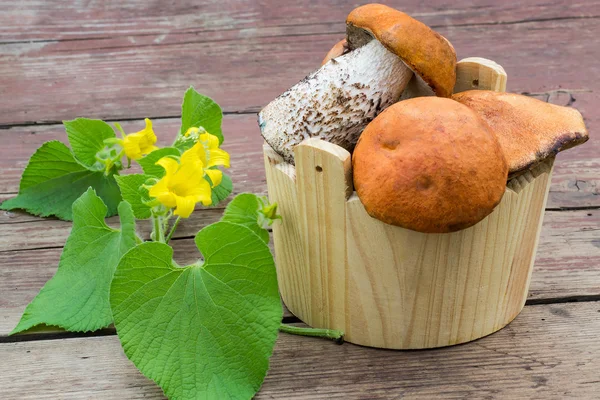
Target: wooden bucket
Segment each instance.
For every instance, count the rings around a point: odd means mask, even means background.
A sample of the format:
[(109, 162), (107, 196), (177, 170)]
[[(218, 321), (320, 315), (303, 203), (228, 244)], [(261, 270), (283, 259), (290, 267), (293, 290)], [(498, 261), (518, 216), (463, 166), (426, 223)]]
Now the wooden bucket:
[[(282, 297), (289, 310), (310, 326), (343, 330), (347, 341), (361, 345), (395, 349), (414, 349), (446, 346), (474, 340), (501, 329), (517, 316), (525, 304), (550, 182), (553, 159), (548, 159), (531, 171), (508, 182), (502, 201), (490, 215), (471, 228), (448, 234), (425, 234), (382, 223), (368, 215), (353, 189), (350, 154), (339, 146), (316, 139), (310, 139), (295, 148), (296, 167), (286, 163), (268, 145), (264, 146), (266, 174), (270, 201), (278, 203), (282, 221), (273, 225), (274, 244), (279, 285)], [(467, 59), (458, 63), (456, 92), (473, 88), (504, 90), (507, 76), (499, 65), (484, 59)]]

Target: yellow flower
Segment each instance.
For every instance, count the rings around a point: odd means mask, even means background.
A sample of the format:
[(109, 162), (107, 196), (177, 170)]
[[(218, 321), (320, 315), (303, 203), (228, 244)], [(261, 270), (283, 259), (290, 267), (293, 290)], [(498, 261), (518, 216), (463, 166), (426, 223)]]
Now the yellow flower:
[(204, 165), (196, 152), (191, 149), (182, 154), (179, 164), (175, 159), (168, 157), (163, 157), (156, 163), (165, 169), (165, 176), (149, 189), (149, 195), (155, 198), (162, 204), (170, 208), (175, 208), (174, 214), (186, 219), (193, 211), (196, 203), (201, 202), (206, 206), (212, 204), (210, 183), (204, 178)]
[(152, 127), (152, 123), (150, 119), (145, 118), (146, 128), (138, 132), (127, 135), (120, 141), (125, 151), (126, 156), (130, 159), (136, 160), (141, 158), (145, 155), (159, 148), (153, 144), (156, 144), (157, 138)]
[[(218, 137), (209, 133), (199, 134), (197, 143), (189, 150), (197, 153), (199, 158), (205, 167), (204, 173), (209, 176), (212, 183), (212, 187), (218, 186), (221, 183), (223, 174), (219, 169), (211, 169), (211, 167), (222, 166), (226, 168), (230, 168), (230, 157), (227, 152), (219, 148), (219, 141)], [(186, 134), (192, 129), (191, 127)]]

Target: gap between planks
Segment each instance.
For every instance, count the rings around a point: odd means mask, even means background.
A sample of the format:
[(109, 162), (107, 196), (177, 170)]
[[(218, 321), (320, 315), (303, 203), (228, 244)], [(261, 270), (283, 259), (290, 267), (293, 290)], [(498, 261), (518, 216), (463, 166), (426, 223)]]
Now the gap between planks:
[[(95, 331), (85, 332), (71, 332), (52, 327), (44, 327), (38, 328), (26, 333), (12, 336), (4, 335), (0, 335), (0, 343), (12, 343), (32, 341), (51, 340), (57, 340), (79, 338), (98, 337), (116, 335), (116, 330), (113, 325)], [(589, 303), (600, 302), (600, 295), (591, 295), (587, 296), (575, 296), (562, 298), (542, 299), (531, 299), (526, 301), (525, 307), (529, 307), (577, 303)], [(281, 323), (288, 324), (304, 324), (301, 320), (292, 314), (282, 302), (284, 313)]]
[[(296, 27), (308, 27), (341, 25), (354, 5), (334, 0), (324, 0), (311, 5), (310, 12), (298, 4), (288, 1), (278, 1), (275, 8), (275, 1), (266, 1), (257, 6), (250, 2), (235, 5), (203, 1), (168, 9), (142, 3), (135, 7), (135, 0), (126, 9), (107, 2), (102, 7), (92, 4), (86, 8), (86, 25), (76, 24), (82, 13), (78, 6), (69, 2), (53, 9), (35, 1), (29, 2), (17, 11), (5, 12), (6, 20), (0, 19), (7, 37), (16, 37), (12, 40), (3, 40), (5, 44), (33, 43), (52, 40), (75, 41), (114, 38), (115, 34), (136, 38), (169, 34), (186, 35), (200, 35), (215, 32), (241, 32), (280, 29), (282, 34)], [(520, 4), (518, 16), (510, 4), (501, 2), (479, 1), (477, 8), (468, 3), (454, 2), (451, 7), (441, 8), (435, 4), (424, 4), (416, 0), (390, 1), (389, 6), (397, 8), (435, 28), (463, 26), (500, 25), (597, 18), (595, 4), (591, 1), (585, 1), (574, 4), (565, 1), (552, 4), (531, 2)], [(202, 12), (189, 16), (191, 8), (201, 8)], [(325, 15), (330, 21), (323, 21)]]
[[(587, 399), (597, 398), (600, 343), (596, 337), (600, 328), (599, 307), (596, 303), (529, 306), (507, 327), (487, 337), (461, 345), (425, 351), (397, 351), (366, 348), (346, 343), (340, 346), (328, 340), (280, 334), (270, 365), (269, 372), (257, 399), (353, 399), (484, 398), (576, 398)], [(116, 336), (0, 344), (3, 360), (0, 364), (0, 397), (30, 399), (68, 397), (73, 399), (98, 398), (164, 399), (162, 392), (154, 383), (142, 376), (124, 354)]]
[[(117, 45), (102, 47), (95, 47), (94, 50), (119, 50), (136, 49), (150, 47), (159, 47), (195, 44), (206, 44), (236, 42), (241, 41), (237, 36), (229, 38), (206, 40), (198, 38), (199, 35), (204, 34), (230, 32), (238, 32), (241, 30), (235, 29), (228, 30), (222, 29), (220, 30), (209, 30), (169, 33), (171, 36), (189, 36), (197, 39), (193, 40), (182, 40), (170, 43), (161, 41), (143, 44), (137, 44), (133, 43), (125, 45)], [(497, 21), (478, 23), (450, 24), (429, 25), (429, 27), (436, 30), (492, 26), (515, 25), (561, 21), (593, 19), (599, 19), (600, 15), (590, 15), (588, 16), (558, 17), (548, 18), (538, 18), (510, 21)], [(301, 33), (259, 34), (252, 36), (253, 39), (266, 39), (293, 38), (318, 35), (325, 36), (329, 35), (342, 36), (345, 34), (345, 30), (329, 30), (321, 32), (310, 31)], [(7, 45), (39, 43), (56, 44), (74, 41), (83, 41), (104, 40), (109, 41), (122, 38), (122, 36), (109, 36), (105, 37), (95, 37), (76, 39), (66, 39), (8, 42), (0, 42), (0, 46)], [(335, 26), (340, 25), (340, 22), (325, 22), (323, 23), (286, 25), (278, 26), (271, 26), (266, 29), (273, 28), (287, 30), (287, 28), (300, 27), (316, 27), (324, 25), (331, 26)], [(135, 38), (154, 37), (159, 36), (156, 34), (135, 34), (127, 36), (135, 41)]]
[[(589, 89), (585, 89), (581, 88), (577, 89), (562, 88), (539, 92), (529, 92), (525, 91), (518, 93), (527, 96), (537, 98), (543, 101), (553, 103), (550, 99), (554, 96), (565, 94), (570, 97), (568, 104), (560, 104), (558, 105), (571, 106), (576, 100), (572, 94), (585, 93), (594, 93)], [(16, 123), (0, 124), (0, 130), (7, 130), (13, 128), (40, 127), (40, 128), (48, 126), (62, 125), (64, 121), (54, 120), (41, 120), (39, 121), (25, 121)], [(250, 106), (244, 109), (238, 110), (224, 110), (222, 115), (256, 115), (263, 107), (257, 105), (255, 106)], [(108, 123), (119, 122), (138, 122), (142, 119), (139, 117), (103, 118), (101, 115), (99, 118)], [(175, 119), (179, 119), (181, 115), (163, 115), (150, 117), (154, 121)], [(7, 193), (0, 193), (1, 195)]]

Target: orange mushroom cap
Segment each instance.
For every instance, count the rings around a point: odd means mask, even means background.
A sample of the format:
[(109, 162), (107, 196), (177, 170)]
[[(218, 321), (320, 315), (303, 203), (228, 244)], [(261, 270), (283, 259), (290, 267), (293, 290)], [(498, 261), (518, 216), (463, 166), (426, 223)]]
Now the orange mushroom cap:
[(456, 231), (474, 225), (488, 215), (500, 201), (505, 191), (508, 169), (500, 146), (490, 127), (471, 109), (453, 100), (436, 97), (421, 97), (403, 101), (390, 106), (370, 123), (361, 135), (352, 157), (355, 189), (368, 214), (386, 223), (425, 233), (440, 233)]
[(400, 11), (381, 4), (367, 4), (354, 9), (347, 17), (347, 45), (350, 50), (360, 47), (374, 38), (378, 40), (391, 52), (399, 56), (409, 68), (427, 84), (438, 97), (451, 97), (456, 79), (456, 55), (453, 47), (447, 39), (421, 22)]

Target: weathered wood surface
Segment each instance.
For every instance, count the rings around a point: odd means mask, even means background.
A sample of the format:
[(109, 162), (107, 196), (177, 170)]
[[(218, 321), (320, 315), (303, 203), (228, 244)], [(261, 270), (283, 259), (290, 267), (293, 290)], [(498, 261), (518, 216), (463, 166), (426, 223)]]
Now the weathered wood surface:
[[(272, 369), (259, 398), (582, 398), (598, 398), (598, 333), (600, 286), (600, 155), (600, 142), (594, 137), (600, 127), (599, 60), (600, 6), (597, 0), (557, 1), (529, 0), (516, 3), (481, 0), (471, 2), (395, 0), (389, 2), (434, 27), (453, 42), (459, 57), (480, 56), (498, 61), (509, 74), (507, 91), (526, 92), (545, 101), (579, 108), (592, 135), (587, 144), (557, 157), (529, 298), (530, 304), (562, 302), (572, 297), (589, 301), (575, 304), (529, 305), (507, 329), (471, 344), (426, 352), (388, 352), (282, 335), (272, 362)], [(142, 0), (90, 2), (27, 0), (15, 5), (3, 1), (0, 8), (0, 201), (17, 193), (20, 174), (33, 151), (48, 139), (66, 140), (60, 121), (79, 116), (125, 121), (126, 131), (140, 130), (143, 117), (151, 117), (164, 144), (177, 131), (182, 93), (191, 84), (220, 103), (228, 114), (223, 122), (227, 149), (233, 155), (231, 172), (238, 192), (266, 193), (261, 144), (254, 112), (317, 66), (328, 49), (343, 35), (345, 14), (356, 4), (342, 0), (320, 0), (316, 2), (215, 0), (166, 2)], [(124, 357), (115, 336), (0, 344), (0, 398), (7, 398), (163, 398), (156, 386), (141, 376)], [(70, 224), (3, 210), (0, 214), (0, 341), (15, 340), (4, 336), (15, 325), (23, 309), (47, 279), (53, 276)], [(180, 263), (198, 256), (191, 237), (199, 228), (219, 218), (220, 209), (197, 214), (183, 225), (173, 243)]]
[[(464, 345), (435, 350), (402, 352), (367, 348), (348, 344), (340, 346), (326, 340), (293, 336), (281, 334), (271, 361), (271, 369), (256, 399), (399, 399), (435, 398), (456, 399), (474, 398), (479, 399), (503, 398), (508, 399), (597, 399), (600, 343), (596, 334), (600, 330), (599, 305), (591, 303), (528, 306), (507, 328), (492, 335)], [(3, 357), (0, 366), (0, 397), (8, 399), (84, 399), (93, 398), (164, 399), (159, 388), (140, 374), (124, 355), (115, 335), (102, 337), (13, 343), (0, 343), (0, 352)], [(17, 370), (23, 378), (14, 379)]]
[[(135, 118), (178, 115), (181, 95), (191, 83), (202, 92), (213, 97), (229, 112), (255, 111), (314, 69), (331, 46), (344, 35), (344, 16), (353, 7), (353, 3), (322, 4), (314, 7), (291, 6), (290, 14), (285, 14), (285, 6), (274, 0), (266, 4), (240, 7), (257, 7), (247, 15), (248, 8), (236, 16), (253, 28), (239, 28), (234, 21), (228, 29), (195, 29), (189, 32), (166, 32), (136, 36), (132, 33), (97, 34), (82, 40), (49, 40), (0, 44), (0, 86), (4, 93), (19, 93), (19, 101), (7, 101), (0, 110), (0, 125), (39, 123), (81, 116), (111, 118)], [(508, 91), (544, 92), (553, 89), (597, 91), (599, 83), (588, 78), (599, 74), (599, 67), (592, 62), (582, 64), (582, 60), (600, 59), (600, 48), (596, 43), (600, 21), (597, 3), (592, 0), (573, 7), (566, 1), (554, 5), (545, 20), (532, 13), (525, 19), (519, 6), (498, 4), (478, 12), (477, 6), (450, 7), (441, 5), (420, 8), (399, 2), (391, 2), (432, 25), (452, 42), (460, 58), (478, 56), (495, 60), (504, 67), (509, 77)], [(472, 7), (471, 13), (488, 16), (480, 22), (460, 22), (461, 10)], [(32, 16), (33, 22), (51, 22), (50, 16), (43, 14), (47, 7), (42, 7), (39, 15), (44, 15), (44, 21)], [(192, 13), (210, 18), (210, 11), (197, 7)], [(505, 11), (504, 20), (495, 19), (494, 14), (499, 8)], [(271, 13), (277, 13), (284, 25), (268, 19)], [(234, 11), (215, 2), (209, 8), (222, 7), (223, 13)], [(72, 24), (83, 25), (76, 15), (71, 14)], [(313, 23), (300, 19), (310, 12)], [(570, 9), (572, 16), (563, 15), (564, 9)], [(546, 47), (546, 43), (553, 43), (551, 52)], [(138, 12), (146, 12), (145, 5)], [(13, 12), (6, 12), (8, 19)], [(261, 25), (261, 21), (273, 21)]]
[[(43, 0), (22, 1), (18, 10), (7, 4), (0, 6), (0, 34), (7, 44), (31, 40), (36, 41), (68, 40), (103, 37), (156, 35), (179, 33), (203, 33), (207, 31), (242, 31), (241, 38), (266, 28), (278, 28), (285, 34), (287, 28), (301, 25), (322, 25), (342, 27), (346, 14), (356, 4), (343, 0), (326, 0), (312, 3), (308, 6), (295, 2), (288, 3), (275, 0), (256, 2), (244, 2), (233, 0), (211, 0), (200, 3), (193, 0), (183, 0), (165, 7), (161, 1), (131, 0), (126, 3), (116, 0), (86, 3), (83, 11), (81, 4), (68, 0), (53, 1), (51, 5)], [(537, 20), (590, 18), (599, 14), (596, 1), (558, 1), (550, 3), (544, 0), (531, 0), (517, 5), (489, 0), (477, 0), (466, 3), (443, 1), (425, 3), (417, 0), (393, 0), (386, 3), (404, 10), (434, 26), (451, 25), (514, 24), (535, 18)]]

